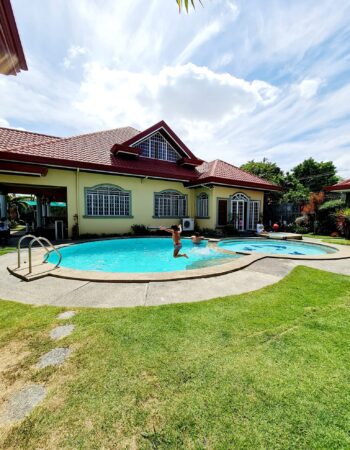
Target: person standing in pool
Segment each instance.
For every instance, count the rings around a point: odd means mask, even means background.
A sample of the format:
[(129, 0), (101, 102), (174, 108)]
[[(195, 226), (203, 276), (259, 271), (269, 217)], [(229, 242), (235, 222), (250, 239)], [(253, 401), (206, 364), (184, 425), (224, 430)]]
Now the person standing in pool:
[(171, 233), (174, 244), (174, 248), (173, 257), (176, 258), (183, 257), (188, 258), (187, 254), (181, 254), (179, 253), (182, 247), (181, 239), (180, 234), (181, 236), (182, 229), (181, 225), (172, 225), (170, 229), (162, 226), (161, 225), (160, 230), (161, 230)]

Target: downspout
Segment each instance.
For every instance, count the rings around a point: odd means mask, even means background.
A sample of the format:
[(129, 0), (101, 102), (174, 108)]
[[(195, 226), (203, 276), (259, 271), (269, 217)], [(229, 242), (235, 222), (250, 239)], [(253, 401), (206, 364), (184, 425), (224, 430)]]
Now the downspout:
[(76, 173), (76, 211), (79, 219), (80, 214), (79, 209), (79, 168), (77, 168)]

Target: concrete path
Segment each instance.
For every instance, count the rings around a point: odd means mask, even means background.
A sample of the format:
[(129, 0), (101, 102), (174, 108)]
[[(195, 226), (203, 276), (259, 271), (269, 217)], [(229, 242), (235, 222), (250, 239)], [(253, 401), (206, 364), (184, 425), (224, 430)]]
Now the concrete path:
[(256, 290), (275, 283), (279, 281), (297, 265), (303, 265), (346, 275), (350, 275), (350, 260), (320, 261), (300, 261), (271, 258), (258, 261), (245, 269), (230, 274), (209, 278), (168, 282), (134, 283), (101, 283), (62, 279), (49, 277), (29, 282), (23, 281), (9, 274), (6, 268), (8, 265), (15, 264), (16, 254), (11, 253), (0, 257), (0, 299), (17, 301), (28, 304), (76, 307), (99, 307), (103, 308), (118, 307), (151, 306), (175, 303), (201, 301), (223, 296), (238, 294)]

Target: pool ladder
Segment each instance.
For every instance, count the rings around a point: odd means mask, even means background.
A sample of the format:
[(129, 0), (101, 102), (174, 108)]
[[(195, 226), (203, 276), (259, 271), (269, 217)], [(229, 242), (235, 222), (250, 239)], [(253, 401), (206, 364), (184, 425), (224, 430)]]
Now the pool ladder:
[(54, 268), (58, 267), (61, 262), (62, 258), (61, 254), (58, 250), (47, 238), (43, 237), (38, 237), (28, 234), (23, 236), (19, 239), (17, 247), (18, 265), (17, 269), (19, 269), (21, 265), (21, 244), (23, 240), (31, 238), (31, 240), (28, 246), (28, 255), (29, 273), (32, 273), (32, 245), (36, 242), (41, 245), (41, 247), (45, 249), (46, 253), (45, 258), (49, 255), (49, 251), (43, 242), (47, 243), (56, 253), (59, 259)]

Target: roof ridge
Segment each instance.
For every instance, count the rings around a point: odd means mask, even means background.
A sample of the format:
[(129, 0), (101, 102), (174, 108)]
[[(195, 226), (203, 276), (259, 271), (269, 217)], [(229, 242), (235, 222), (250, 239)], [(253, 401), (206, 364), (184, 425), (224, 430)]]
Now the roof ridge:
[(0, 129), (13, 131), (21, 133), (32, 134), (36, 134), (34, 135), (48, 137), (58, 139), (63, 139), (62, 137), (51, 135), (41, 133), (32, 131), (16, 129), (17, 128), (3, 127), (0, 126)]
[(130, 128), (138, 132), (139, 133), (141, 133), (141, 131), (131, 126), (123, 126), (125, 127), (112, 128), (107, 130), (103, 130), (89, 133), (85, 133), (77, 135), (70, 136), (62, 139), (67, 140), (74, 139), (85, 136), (91, 136), (103, 133), (105, 133), (122, 129), (129, 128)]

